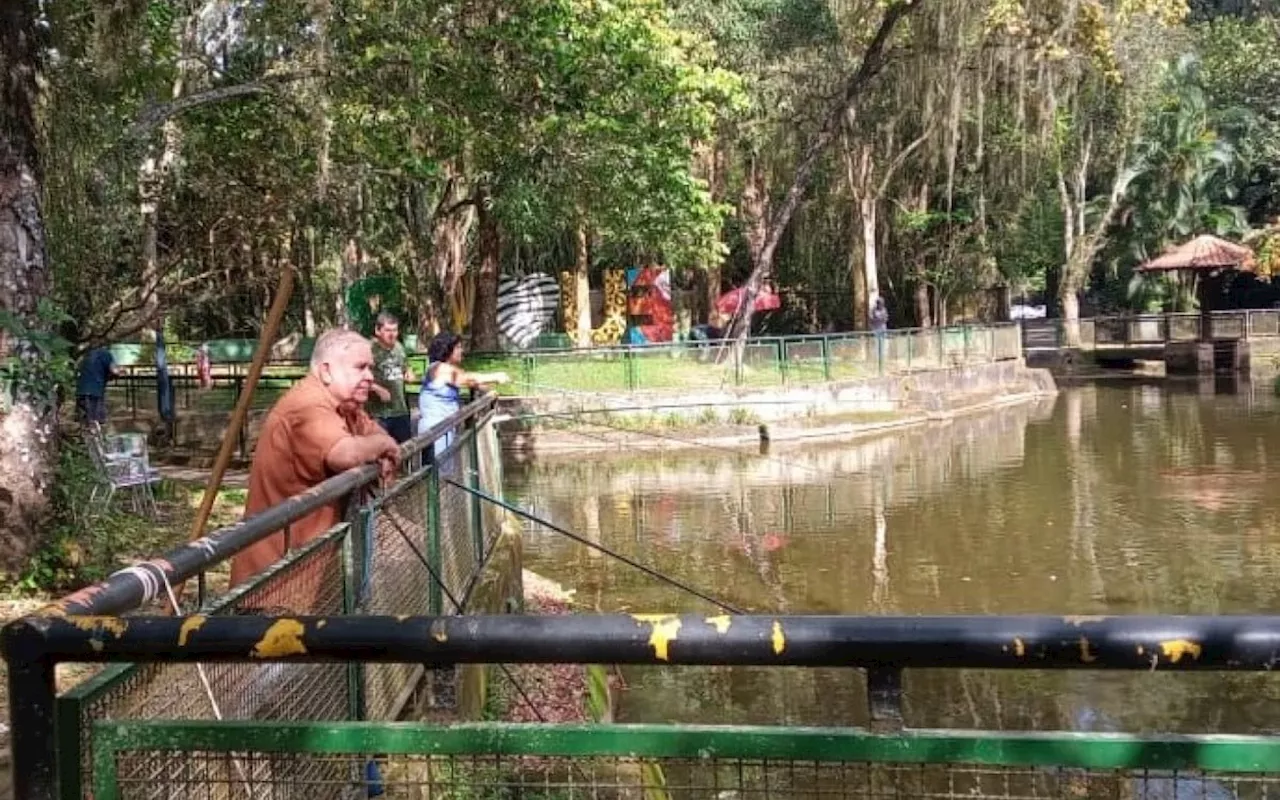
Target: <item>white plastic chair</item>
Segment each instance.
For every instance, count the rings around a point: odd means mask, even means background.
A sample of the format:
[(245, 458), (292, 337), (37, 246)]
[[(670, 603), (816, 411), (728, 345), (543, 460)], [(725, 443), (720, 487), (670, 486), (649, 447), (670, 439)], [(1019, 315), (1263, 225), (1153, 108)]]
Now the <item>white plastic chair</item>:
[(117, 490), (128, 490), (133, 511), (153, 519), (157, 509), (152, 486), (163, 480), (160, 472), (149, 465), (149, 455), (145, 436), (137, 433), (105, 434), (97, 423), (93, 423), (87, 432), (86, 441), (90, 456), (98, 471), (99, 481), (90, 494), (89, 502), (92, 507), (100, 502), (103, 509), (108, 508)]

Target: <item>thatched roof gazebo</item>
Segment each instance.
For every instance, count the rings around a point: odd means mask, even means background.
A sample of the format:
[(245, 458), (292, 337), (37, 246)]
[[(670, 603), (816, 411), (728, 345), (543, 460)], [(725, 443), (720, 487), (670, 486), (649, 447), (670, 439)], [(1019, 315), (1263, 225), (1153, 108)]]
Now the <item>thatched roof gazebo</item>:
[(1223, 272), (1231, 270), (1253, 272), (1255, 267), (1254, 254), (1250, 248), (1210, 235), (1200, 235), (1183, 244), (1171, 248), (1159, 256), (1144, 263), (1137, 268), (1139, 272), (1149, 273), (1174, 271), (1189, 272), (1197, 276), (1197, 294), (1201, 315), (1200, 338), (1203, 342), (1212, 340), (1211, 325), (1211, 299), (1220, 285), (1218, 281), (1211, 281), (1212, 278), (1220, 278)]
[(1138, 270), (1144, 272), (1187, 270), (1199, 272), (1232, 269), (1251, 272), (1254, 267), (1254, 255), (1250, 248), (1209, 235), (1201, 235), (1183, 244), (1169, 249), (1161, 255), (1139, 266)]

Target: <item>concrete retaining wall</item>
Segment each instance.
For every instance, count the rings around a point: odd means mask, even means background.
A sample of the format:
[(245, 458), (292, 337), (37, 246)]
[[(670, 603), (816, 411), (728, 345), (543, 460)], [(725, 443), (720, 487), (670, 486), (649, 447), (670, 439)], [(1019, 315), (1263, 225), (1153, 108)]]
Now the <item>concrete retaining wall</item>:
[(751, 412), (752, 418), (767, 422), (858, 414), (910, 411), (941, 411), (971, 402), (1016, 395), (1028, 395), (1057, 392), (1052, 376), (1047, 370), (1029, 368), (1019, 359), (969, 366), (781, 389), (729, 388), (710, 390), (658, 391), (608, 395), (513, 398), (499, 402), (503, 412), (515, 417), (560, 414), (572, 415), (588, 409), (593, 411), (605, 409), (621, 415), (645, 414), (680, 415), (697, 420), (709, 407), (723, 414), (738, 409)]
[[(558, 451), (630, 449), (676, 449), (701, 446), (732, 447), (821, 439), (832, 441), (881, 433), (961, 411), (997, 403), (1057, 393), (1057, 386), (1048, 370), (1028, 368), (1020, 359), (986, 364), (782, 389), (735, 388), (606, 395), (515, 398), (501, 402), (500, 411), (510, 417), (498, 427), (504, 448), (519, 455)], [(672, 426), (683, 428), (678, 434), (661, 430)]]

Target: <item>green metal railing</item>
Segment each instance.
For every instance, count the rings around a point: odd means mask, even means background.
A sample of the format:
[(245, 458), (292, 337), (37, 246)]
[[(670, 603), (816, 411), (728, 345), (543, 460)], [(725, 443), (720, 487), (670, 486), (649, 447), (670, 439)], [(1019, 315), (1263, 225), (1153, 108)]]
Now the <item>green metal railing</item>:
[[(483, 568), (486, 552), (501, 531), (502, 515), (477, 513), (469, 495), (441, 478), (466, 474), (487, 492), (502, 492), (495, 431), (492, 426), (493, 396), (474, 403), (454, 421), (406, 445), (401, 477), (385, 493), (376, 488), (376, 474), (367, 467), (330, 480), (303, 504), (257, 516), (151, 562), (117, 574), (99, 587), (74, 595), (55, 607), (57, 613), (85, 614), (151, 612), (168, 605), (163, 585), (197, 578), (194, 607), (207, 615), (302, 613), (325, 614), (444, 614), (466, 612), (440, 604), (441, 586), (430, 576), (439, 574), (448, 590), (460, 596)], [(60, 798), (91, 797), (93, 726), (100, 720), (159, 719), (396, 720), (425, 675), (422, 665), (350, 663), (344, 664), (293, 664), (265, 667), (224, 664), (114, 664), (57, 698), (55, 708)], [(211, 574), (228, 555), (280, 529), (288, 533), (289, 523), (324, 501), (344, 504), (347, 521), (294, 551), (268, 571), (221, 597), (211, 596)], [(431, 442), (446, 429), (455, 430), (455, 441), (437, 459), (431, 452)], [(331, 779), (332, 773), (320, 768), (297, 772), (297, 781)]]
[(483, 723), (440, 727), (378, 724), (212, 724), (180, 723), (100, 723), (95, 738), (95, 800), (141, 797), (340, 797), (341, 782), (297, 781), (287, 776), (290, 759), (301, 756), (352, 777), (348, 785), (361, 788), (364, 765), (375, 759), (380, 764), (380, 787), (387, 797), (560, 799), (611, 797), (658, 798), (1042, 798), (1125, 798), (1166, 799), (1267, 797), (1280, 789), (1280, 739), (1248, 736), (1146, 737), (1119, 734), (1017, 733), (921, 729), (889, 735), (846, 729), (652, 725), (560, 726)]
[(536, 395), (573, 391), (621, 393), (654, 390), (714, 389), (729, 387), (786, 387), (976, 365), (1021, 358), (1022, 340), (1017, 324), (1010, 324), (891, 330), (879, 335), (865, 332), (804, 336), (752, 338), (741, 344), (721, 341), (593, 348), (588, 350), (541, 350), (507, 354), (474, 354), (468, 357), (468, 366), (481, 371), (505, 370), (514, 382), (500, 390), (506, 394)]
[[(259, 674), (277, 667), (340, 666), (349, 658), (370, 664), (603, 663), (679, 666), (835, 667), (866, 671), (871, 729), (719, 726), (439, 724), (147, 719), (95, 721), (92, 737), (93, 798), (154, 797), (352, 798), (365, 796), (472, 798), (678, 797), (723, 800), (727, 797), (1232, 798), (1274, 796), (1280, 789), (1280, 736), (1130, 734), (910, 729), (901, 715), (901, 673), (911, 669), (1120, 670), (1135, 672), (1270, 671), (1280, 639), (1280, 617), (1038, 616), (859, 617), (807, 615), (581, 615), (561, 616), (256, 616), (28, 618), (5, 629), (5, 653), (18, 676), (44, 669), (44, 678), (14, 705), (26, 713), (53, 684), (50, 667), (60, 662), (129, 660), (169, 664), (254, 665)], [(19, 791), (18, 800), (40, 796)]]

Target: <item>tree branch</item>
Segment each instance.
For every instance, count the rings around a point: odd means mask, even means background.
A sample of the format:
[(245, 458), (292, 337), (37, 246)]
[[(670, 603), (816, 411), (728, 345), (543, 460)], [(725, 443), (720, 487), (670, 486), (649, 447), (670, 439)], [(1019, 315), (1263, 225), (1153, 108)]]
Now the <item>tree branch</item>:
[(886, 170), (876, 192), (876, 198), (882, 197), (886, 191), (889, 183), (897, 171), (911, 154), (930, 139), (937, 125), (937, 120), (933, 118), (922, 134), (910, 143), (897, 154)]
[(140, 138), (172, 118), (197, 107), (226, 101), (235, 98), (273, 91), (277, 85), (299, 81), (317, 75), (314, 70), (267, 76), (251, 82), (218, 87), (190, 94), (165, 103), (151, 104), (140, 112), (137, 119), (127, 132), (131, 138)]
[(889, 39), (900, 22), (925, 0), (901, 0), (888, 6), (877, 30), (863, 55), (858, 68), (845, 83), (839, 96), (829, 107), (821, 127), (804, 151), (783, 201), (768, 217), (764, 242), (745, 287), (743, 310), (735, 331), (737, 338), (745, 339), (754, 310), (756, 297), (765, 278), (772, 268), (773, 256), (784, 232), (810, 185), (818, 163), (839, 132), (844, 121), (867, 86), (886, 64)]
[[(829, 109), (822, 126), (804, 152), (783, 202), (769, 218), (767, 236), (762, 252), (761, 263), (771, 265), (773, 254), (802, 197), (809, 187), (817, 164), (838, 133), (844, 119), (866, 87), (884, 66), (889, 38), (903, 18), (922, 4), (924, 0), (904, 0), (889, 6), (855, 73), (846, 81), (838, 99)], [(753, 269), (752, 282), (757, 286), (764, 275), (756, 275)], [(749, 290), (752, 301), (755, 294)]]

